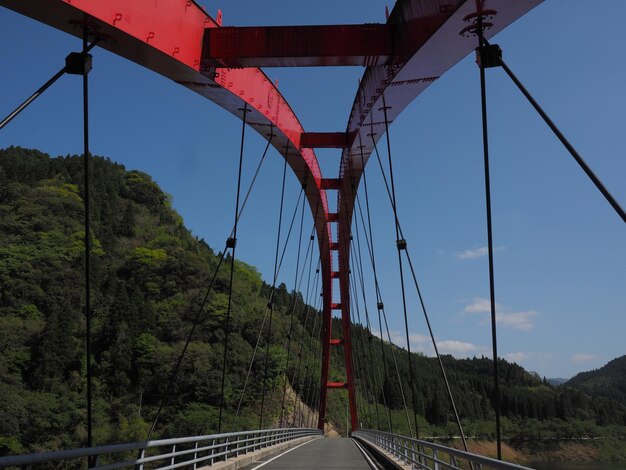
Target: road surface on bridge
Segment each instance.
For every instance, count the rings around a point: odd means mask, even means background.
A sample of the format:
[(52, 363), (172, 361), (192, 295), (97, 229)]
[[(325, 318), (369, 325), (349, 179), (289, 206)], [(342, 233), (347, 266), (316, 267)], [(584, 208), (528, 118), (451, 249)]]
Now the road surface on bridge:
[(371, 466), (357, 446), (350, 438), (319, 438), (311, 441), (278, 455), (270, 456), (247, 466), (242, 470), (253, 470), (259, 468), (265, 470), (290, 469), (304, 469), (327, 470), (343, 469), (356, 470), (370, 470), (377, 467)]

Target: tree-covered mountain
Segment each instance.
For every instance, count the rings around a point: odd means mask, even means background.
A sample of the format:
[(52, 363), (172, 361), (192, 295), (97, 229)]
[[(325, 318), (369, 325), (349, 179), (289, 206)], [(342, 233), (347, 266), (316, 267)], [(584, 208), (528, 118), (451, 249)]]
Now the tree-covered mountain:
[(575, 388), (591, 395), (602, 396), (618, 401), (622, 403), (626, 403), (626, 355), (612, 360), (602, 367), (591, 371), (579, 373), (564, 384), (568, 387)]
[[(172, 383), (173, 370), (220, 258), (204, 241), (192, 235), (171, 205), (171, 200), (144, 172), (130, 171), (106, 158), (94, 157), (91, 165), (92, 279), (95, 445), (143, 439), (164, 395), (168, 397), (156, 436), (168, 437), (216, 432), (220, 400), (224, 331), (230, 272), (229, 255), (221, 267), (181, 367)], [(83, 162), (79, 155), (53, 158), (39, 151), (12, 147), (0, 151), (0, 454), (77, 447), (85, 444), (85, 366)], [(415, 403), (422, 434), (441, 434), (452, 421), (451, 410), (436, 359), (415, 354), (416, 396), (411, 395), (407, 351), (372, 337), (362, 326), (352, 325), (359, 413), (362, 425), (388, 429), (389, 415), (395, 432), (409, 433), (402, 405)], [(271, 288), (251, 265), (236, 260), (225, 394), (225, 430), (257, 428), (265, 373), (268, 306)], [(280, 411), (282, 383), (288, 383), (309, 407), (315, 408), (319, 384), (319, 345), (321, 314), (305, 304), (303, 296), (280, 284), (273, 295), (274, 312), (269, 351), (265, 406), (272, 405), (264, 425), (276, 424)], [(585, 423), (585, 434), (595, 425), (626, 424), (625, 397), (550, 385), (517, 365), (500, 360), (503, 414), (510, 423), (546, 421)], [(489, 423), (493, 418), (494, 386), (491, 378), (492, 362), (485, 358), (456, 360), (445, 355), (444, 362), (461, 417), (465, 423)], [(345, 391), (329, 392), (328, 418), (340, 432), (345, 428)], [(333, 348), (331, 381), (345, 381), (342, 348)], [(534, 432), (537, 426), (514, 426), (510, 432)], [(341, 337), (341, 323), (334, 320), (334, 337)], [(233, 420), (246, 382), (238, 421)], [(292, 417), (294, 405), (287, 400)], [(260, 346), (252, 361), (257, 340)]]
[[(225, 313), (227, 309), (230, 257), (223, 263), (175, 382), (170, 386), (172, 371), (220, 257), (184, 227), (181, 217), (171, 208), (170, 199), (145, 173), (127, 170), (107, 159), (95, 157), (91, 165), (93, 259), (92, 264), (93, 347), (95, 386), (95, 443), (143, 439), (162, 396), (171, 395), (159, 428), (159, 436), (204, 433), (215, 430), (220, 397)], [(64, 448), (85, 443), (85, 359), (83, 185), (82, 159), (76, 156), (54, 158), (37, 151), (11, 147), (0, 153), (0, 404), (0, 446), (11, 451)], [(229, 427), (245, 380), (257, 336), (264, 318), (270, 289), (253, 267), (237, 260), (225, 394)], [(291, 317), (287, 312), (295, 311), (292, 351), (299, 345), (307, 315), (307, 332), (312, 331), (317, 312), (303, 307), (301, 297), (290, 294), (283, 284), (274, 293), (275, 315), (272, 330), (267, 389), (274, 390), (286, 364), (282, 338), (287, 337)], [(257, 406), (264, 375), (265, 347), (257, 355), (242, 405), (243, 412), (238, 427), (258, 427)], [(309, 349), (305, 348), (298, 383), (317, 387), (318, 375)]]

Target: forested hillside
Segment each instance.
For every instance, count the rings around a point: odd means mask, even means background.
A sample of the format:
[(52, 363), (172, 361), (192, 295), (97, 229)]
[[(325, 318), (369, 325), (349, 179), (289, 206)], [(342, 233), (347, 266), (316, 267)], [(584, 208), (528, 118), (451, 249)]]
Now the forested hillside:
[[(223, 264), (176, 381), (169, 380), (220, 256), (186, 229), (180, 216), (172, 209), (170, 198), (143, 172), (131, 171), (105, 158), (92, 158), (92, 227), (93, 235), (92, 290), (95, 391), (95, 444), (145, 439), (148, 427), (163, 396), (169, 396), (155, 436), (163, 437), (210, 433), (216, 430), (220, 393), (225, 316), (228, 300), (229, 262)], [(52, 158), (38, 151), (12, 147), (0, 151), (0, 454), (77, 447), (85, 444), (85, 365), (83, 183), (82, 159), (77, 156)], [(501, 361), (503, 411), (512, 432), (536, 432), (539, 421), (556, 420), (561, 423), (587, 423), (574, 432), (589, 434), (595, 425), (626, 424), (625, 397), (584, 388), (594, 396), (568, 386), (555, 388), (519, 366)], [(275, 292), (267, 390), (280, 390), (285, 376), (306, 403), (314, 408), (319, 380), (319, 312), (305, 305), (302, 297), (281, 284)], [(387, 403), (395, 432), (408, 433), (401, 390), (409, 406), (413, 403), (406, 351), (386, 343), (384, 363), (379, 341), (358, 325), (353, 332), (360, 414), (363, 424), (387, 429)], [(253, 267), (237, 260), (226, 384), (226, 432), (231, 428), (257, 339), (268, 310), (270, 287)], [(488, 436), (492, 433), (493, 405), (492, 362), (485, 358), (458, 360), (448, 356), (443, 358), (463, 422)], [(422, 434), (445, 434), (453, 418), (436, 360), (417, 354), (414, 358), (417, 381), (415, 401)], [(257, 428), (265, 363), (265, 336), (261, 338), (236, 428)], [(341, 432), (345, 427), (345, 391), (329, 392), (329, 418)], [(331, 380), (344, 381), (341, 348), (333, 348)], [(280, 400), (274, 400), (270, 419), (276, 424)], [(285, 342), (293, 319), (289, 364)], [(340, 337), (340, 324), (334, 321), (335, 337)], [(397, 358), (399, 374), (395, 371), (392, 353)], [(524, 420), (536, 424), (517, 426)]]
[[(5, 449), (12, 451), (64, 448), (85, 443), (85, 357), (83, 212), (82, 191), (82, 161), (77, 155), (52, 159), (39, 151), (11, 148), (0, 152), (0, 404), (0, 431)], [(144, 439), (157, 405), (168, 390), (171, 374), (218, 259), (211, 248), (191, 235), (170, 205), (170, 200), (145, 173), (129, 171), (105, 158), (92, 159), (93, 264), (92, 277), (93, 333), (95, 373), (95, 442), (100, 443)], [(224, 329), (230, 262), (224, 263), (174, 385), (157, 435), (202, 434), (215, 430), (220, 394)], [(226, 401), (230, 414), (236, 407), (267, 305), (269, 290), (253, 267), (237, 260), (226, 387)], [(294, 298), (282, 284), (274, 295), (275, 308), (268, 389), (272, 389), (280, 376), (285, 354), (281, 339), (286, 337)], [(243, 403), (243, 417), (237, 426), (258, 427), (256, 404), (260, 396), (265, 356), (264, 349), (258, 353)], [(301, 366), (300, 383), (318, 385), (318, 372)], [(294, 324), (294, 339), (302, 337), (303, 321)], [(305, 311), (300, 301), (295, 315), (302, 321)], [(311, 312), (307, 328), (311, 331), (317, 312)]]
[(583, 391), (589, 394), (597, 395), (613, 399), (626, 404), (626, 355), (618, 358), (614, 359), (601, 368), (591, 371), (579, 373), (564, 385), (575, 388)]

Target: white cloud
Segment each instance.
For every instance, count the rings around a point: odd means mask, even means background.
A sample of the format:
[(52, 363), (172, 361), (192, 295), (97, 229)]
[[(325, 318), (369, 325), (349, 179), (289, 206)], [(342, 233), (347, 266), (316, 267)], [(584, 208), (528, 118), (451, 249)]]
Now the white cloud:
[[(471, 313), (491, 313), (491, 304), (489, 299), (481, 298), (475, 298), (473, 302), (464, 308), (464, 312)], [(500, 306), (496, 302), (496, 310), (498, 310)]]
[(571, 360), (575, 363), (582, 363), (591, 362), (600, 358), (599, 357), (598, 355), (582, 353), (577, 353), (572, 356)]
[(457, 357), (460, 356), (465, 357), (467, 356), (485, 352), (486, 348), (472, 344), (472, 343), (455, 340), (445, 340), (443, 341), (438, 341), (437, 343), (440, 353), (445, 354), (450, 354)]
[[(523, 331), (529, 331), (535, 328), (534, 319), (535, 317), (539, 316), (539, 312), (532, 310), (517, 312), (502, 312), (503, 309), (501, 305), (496, 303), (496, 320), (500, 325)], [(467, 313), (491, 313), (491, 304), (489, 299), (481, 298), (475, 298), (471, 304), (465, 306), (463, 311)]]
[[(486, 347), (475, 345), (471, 343), (457, 340), (440, 340), (436, 339), (438, 349), (441, 354), (450, 354), (456, 357), (467, 357), (488, 352)], [(430, 336), (414, 333), (409, 333), (409, 339), (412, 352), (418, 352), (430, 356), (434, 356), (435, 354)], [(396, 330), (389, 331), (392, 343), (400, 347), (406, 348), (406, 333)], [(373, 334), (379, 337), (379, 332), (372, 331)], [(385, 334), (385, 340), (389, 339)]]
[(456, 255), (457, 259), (464, 260), (470, 259), (474, 259), (488, 255), (488, 247), (480, 247), (473, 249), (468, 249), (461, 252)]
[(523, 331), (531, 331), (535, 326), (533, 319), (540, 314), (532, 310), (528, 310), (530, 311), (505, 313), (496, 313), (496, 320), (501, 325), (511, 327), (511, 328)]
[[(465, 260), (476, 259), (482, 257), (487, 256), (488, 252), (488, 247), (485, 246), (472, 249), (467, 249), (461, 252), (456, 254), (456, 258), (460, 260)], [(504, 251), (506, 247), (494, 247), (494, 252), (500, 251)]]
[(505, 357), (508, 361), (512, 362), (519, 363), (529, 358), (531, 355), (530, 353), (520, 352), (515, 352), (513, 353), (509, 353), (505, 355)]

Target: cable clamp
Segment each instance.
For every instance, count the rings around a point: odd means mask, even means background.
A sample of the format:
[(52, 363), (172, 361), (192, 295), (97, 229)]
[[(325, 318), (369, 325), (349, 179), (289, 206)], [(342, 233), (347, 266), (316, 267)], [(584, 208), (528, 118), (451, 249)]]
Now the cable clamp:
[(233, 237), (229, 237), (226, 242), (226, 248), (234, 248), (236, 247), (237, 239)]
[(405, 239), (398, 239), (396, 242), (397, 249), (400, 250), (406, 250), (407, 248), (407, 243)]
[(384, 310), (384, 303), (382, 302), (378, 302), (377, 305), (377, 309), (380, 310)]
[(92, 69), (92, 54), (85, 54), (81, 52), (72, 52), (66, 57), (65, 62), (65, 69), (66, 73), (76, 75), (87, 75)]
[(492, 68), (501, 66), (502, 62), (502, 51), (498, 44), (491, 44), (489, 45), (485, 45), (476, 49), (476, 62), (479, 67), (486, 68)]

